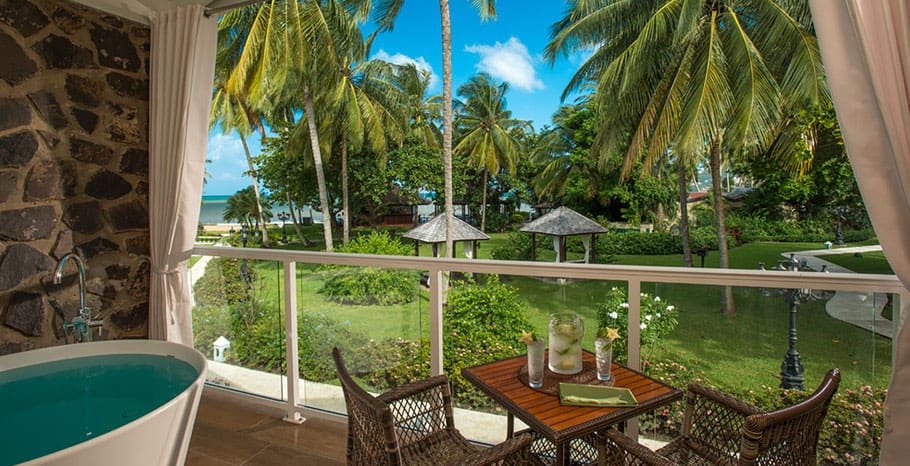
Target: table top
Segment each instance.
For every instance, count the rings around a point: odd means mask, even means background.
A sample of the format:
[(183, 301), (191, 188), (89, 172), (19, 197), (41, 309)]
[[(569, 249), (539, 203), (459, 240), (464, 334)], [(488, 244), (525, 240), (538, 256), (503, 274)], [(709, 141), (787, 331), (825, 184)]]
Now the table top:
[[(509, 412), (538, 432), (556, 443), (603, 429), (682, 398), (683, 391), (665, 384), (629, 368), (614, 363), (611, 370), (615, 379), (614, 386), (630, 389), (639, 403), (637, 407), (585, 407), (561, 405), (558, 396), (550, 395), (531, 388), (518, 379), (519, 370), (528, 362), (525, 354), (516, 357), (469, 368), (462, 369), (462, 376), (506, 408)], [(595, 356), (586, 350), (582, 354), (584, 360), (593, 361)]]

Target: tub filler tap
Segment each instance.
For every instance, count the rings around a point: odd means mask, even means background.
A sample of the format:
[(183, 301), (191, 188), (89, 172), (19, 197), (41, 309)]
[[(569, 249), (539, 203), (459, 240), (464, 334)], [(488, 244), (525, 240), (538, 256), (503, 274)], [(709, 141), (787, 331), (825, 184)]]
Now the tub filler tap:
[(79, 278), (80, 307), (78, 315), (69, 322), (64, 321), (63, 327), (64, 333), (65, 337), (70, 329), (72, 330), (75, 341), (79, 342), (88, 341), (92, 341), (93, 334), (92, 329), (98, 326), (100, 335), (103, 322), (99, 320), (93, 320), (86, 302), (85, 264), (82, 258), (76, 253), (68, 253), (61, 258), (57, 266), (53, 281), (54, 284), (60, 284), (63, 276), (63, 269), (67, 261), (72, 259), (76, 266)]

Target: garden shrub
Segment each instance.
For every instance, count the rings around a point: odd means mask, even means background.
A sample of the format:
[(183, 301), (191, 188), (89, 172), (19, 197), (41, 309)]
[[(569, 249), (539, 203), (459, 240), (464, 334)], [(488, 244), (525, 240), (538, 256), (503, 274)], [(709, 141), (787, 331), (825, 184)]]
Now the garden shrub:
[(243, 280), (241, 271), (243, 263), (239, 258), (212, 258), (206, 266), (205, 273), (198, 279), (193, 288), (194, 297), (197, 306), (222, 306), (235, 304), (249, 300), (251, 296), (251, 290), (250, 283), (255, 282), (257, 278), (257, 273), (255, 267), (247, 266), (247, 281)]
[(508, 234), (505, 239), (505, 243), (492, 249), (490, 258), (498, 260), (530, 260), (531, 256), (531, 244), (530, 235), (523, 233), (513, 233)]
[[(641, 328), (640, 339), (643, 359), (647, 359), (653, 351), (660, 339), (674, 330), (678, 324), (677, 317), (679, 311), (675, 305), (663, 300), (658, 296), (653, 296), (647, 293), (640, 293), (641, 314)], [(623, 362), (627, 360), (628, 313), (629, 306), (626, 289), (613, 287), (606, 297), (605, 302), (600, 305), (597, 312), (598, 328), (609, 327), (616, 329), (620, 335), (620, 340), (613, 346), (613, 356), (615, 360)]]
[[(231, 311), (225, 306), (205, 306), (196, 304), (192, 311), (193, 333), (194, 347), (208, 357), (212, 357), (214, 348), (213, 343), (220, 336), (231, 337)], [(226, 354), (229, 356), (233, 353), (229, 352)]]
[[(324, 285), (319, 291), (329, 299), (343, 304), (364, 305), (387, 305), (409, 303), (416, 300), (418, 276), (415, 271), (366, 267), (323, 266), (318, 269), (326, 274)], [(385, 232), (374, 231), (369, 234), (356, 237), (347, 245), (339, 249), (339, 252), (363, 254), (386, 255), (410, 255), (413, 249)]]

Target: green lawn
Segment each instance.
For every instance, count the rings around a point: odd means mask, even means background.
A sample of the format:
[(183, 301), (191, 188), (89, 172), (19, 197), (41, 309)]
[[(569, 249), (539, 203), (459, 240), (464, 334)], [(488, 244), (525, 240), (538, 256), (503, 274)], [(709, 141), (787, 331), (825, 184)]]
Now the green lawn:
[(844, 267), (854, 272), (860, 273), (877, 274), (893, 274), (893, 271), (887, 261), (883, 252), (879, 251), (875, 252), (867, 252), (861, 253), (858, 257), (854, 254), (835, 254), (822, 256), (823, 259)]
[[(679, 326), (656, 348), (643, 348), (643, 355), (674, 360), (704, 373), (717, 386), (776, 386), (781, 361), (787, 349), (788, 309), (783, 297), (762, 295), (762, 290), (753, 288), (736, 288), (734, 292), (738, 313), (734, 316), (721, 316), (719, 312), (719, 287), (669, 284), (643, 284), (643, 291), (657, 294), (680, 309)], [(814, 386), (829, 367), (840, 367), (846, 386), (866, 385), (886, 386), (890, 375), (890, 341), (827, 316), (822, 301), (800, 305), (798, 323), (800, 352), (805, 369), (807, 387)], [(298, 298), (302, 312), (320, 313), (347, 324), (354, 330), (375, 339), (394, 337), (412, 339), (428, 335), (428, 294), (415, 285), (416, 299), (411, 304), (391, 306), (351, 306), (327, 301), (318, 291), (322, 284), (322, 276), (315, 266), (298, 264)], [(586, 348), (592, 348), (597, 307), (611, 287), (621, 284), (602, 281), (570, 281), (562, 285), (556, 281), (517, 276), (501, 277), (503, 281), (517, 287), (528, 306), (528, 317), (535, 330), (546, 332), (549, 314), (558, 311), (575, 311), (584, 317), (586, 326)], [(759, 262), (775, 265), (782, 252), (818, 249), (815, 243), (753, 243), (731, 250), (731, 268), (756, 269)], [(261, 285), (257, 288), (261, 298), (278, 303), (283, 271), (276, 263), (261, 262), (257, 264)], [(632, 265), (678, 266), (683, 263), (680, 255), (664, 256), (617, 256), (614, 263)], [(479, 255), (484, 258), (506, 235), (492, 235), (494, 239), (484, 244)], [(706, 267), (717, 267), (717, 253), (711, 250), (706, 261)], [(862, 261), (873, 263), (875, 254), (864, 254)], [(421, 255), (429, 255), (430, 247), (422, 247)]]

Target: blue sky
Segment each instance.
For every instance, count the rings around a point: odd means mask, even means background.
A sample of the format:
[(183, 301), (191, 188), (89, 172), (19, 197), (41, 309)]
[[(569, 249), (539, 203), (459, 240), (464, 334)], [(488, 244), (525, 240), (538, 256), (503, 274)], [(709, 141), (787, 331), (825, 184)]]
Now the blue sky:
[[(575, 56), (559, 60), (552, 66), (541, 57), (549, 37), (550, 26), (564, 14), (565, 4), (560, 0), (497, 1), (497, 19), (482, 21), (468, 0), (450, 0), (452, 24), (453, 84), (454, 91), (478, 72), (486, 72), (500, 82), (509, 82), (508, 107), (516, 118), (532, 121), (536, 130), (550, 122), (550, 117), (557, 109), (565, 86), (585, 57)], [(429, 94), (442, 94), (441, 39), (438, 2), (426, 0), (408, 0), (405, 4), (392, 32), (380, 35), (374, 42), (370, 56), (398, 63), (410, 61), (429, 69), (435, 77)], [(231, 194), (249, 185), (251, 180), (242, 174), (247, 168), (240, 141), (234, 134), (224, 135), (217, 128), (209, 136), (207, 158), (213, 161), (206, 167), (211, 175), (203, 192), (208, 195)], [(251, 151), (259, 153), (259, 140), (255, 137), (249, 141)]]

